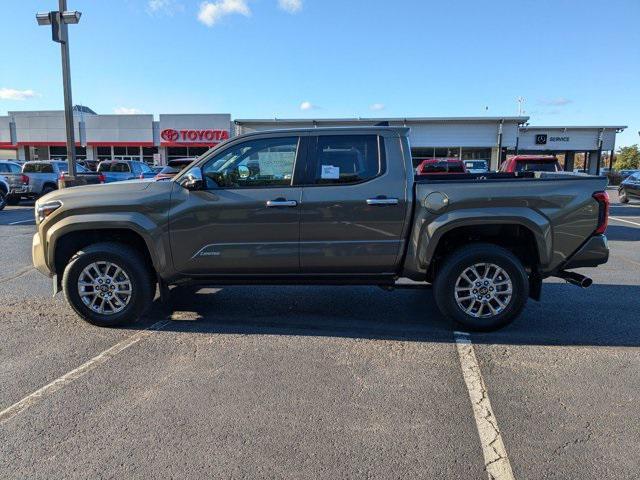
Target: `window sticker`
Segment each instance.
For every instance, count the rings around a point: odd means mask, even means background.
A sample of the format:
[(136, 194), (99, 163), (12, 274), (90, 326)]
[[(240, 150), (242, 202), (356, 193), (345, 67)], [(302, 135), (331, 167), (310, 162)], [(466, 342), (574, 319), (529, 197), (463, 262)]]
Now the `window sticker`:
[(321, 179), (339, 179), (340, 177), (340, 168), (332, 165), (322, 165), (321, 168)]

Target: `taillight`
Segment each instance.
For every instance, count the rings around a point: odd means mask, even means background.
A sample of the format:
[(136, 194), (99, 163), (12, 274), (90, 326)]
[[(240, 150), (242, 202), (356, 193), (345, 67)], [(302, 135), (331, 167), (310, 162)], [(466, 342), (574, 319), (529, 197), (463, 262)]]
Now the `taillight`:
[(598, 225), (594, 233), (595, 234), (604, 234), (607, 228), (610, 209), (610, 202), (608, 194), (606, 191), (601, 191), (599, 192), (595, 192), (592, 196), (599, 203)]
[(139, 180), (140, 178), (141, 180), (145, 178), (144, 174), (142, 172), (139, 176)]
[(101, 183), (106, 183), (106, 178), (104, 174), (103, 173), (99, 173), (98, 176), (98, 182)]
[(29, 184), (29, 177), (26, 175), (22, 174), (21, 176), (21, 180), (22, 184), (27, 185)]

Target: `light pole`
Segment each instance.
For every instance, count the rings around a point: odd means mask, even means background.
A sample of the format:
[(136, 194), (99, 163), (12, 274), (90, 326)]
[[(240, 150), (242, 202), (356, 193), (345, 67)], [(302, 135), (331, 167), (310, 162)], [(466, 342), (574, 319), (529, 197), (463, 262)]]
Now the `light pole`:
[(67, 0), (59, 0), (59, 10), (46, 13), (40, 13), (36, 14), (36, 20), (39, 25), (51, 25), (52, 29), (52, 41), (60, 43), (61, 49), (62, 71), (63, 81), (66, 133), (67, 156), (68, 164), (68, 174), (70, 178), (66, 180), (67, 186), (73, 185), (76, 179), (76, 159), (74, 129), (73, 108), (71, 88), (70, 70), (69, 49), (68, 24), (76, 24), (80, 22), (81, 12), (75, 11), (67, 11)]

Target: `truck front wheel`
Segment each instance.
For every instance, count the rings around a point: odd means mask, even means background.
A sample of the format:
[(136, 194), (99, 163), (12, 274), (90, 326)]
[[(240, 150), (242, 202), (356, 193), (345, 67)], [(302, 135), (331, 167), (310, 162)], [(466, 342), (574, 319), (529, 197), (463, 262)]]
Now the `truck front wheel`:
[(95, 325), (105, 327), (116, 326), (135, 321), (151, 304), (154, 286), (148, 269), (141, 254), (127, 245), (113, 242), (106, 242), (91, 245), (84, 248), (75, 254), (65, 269), (62, 280), (63, 291), (68, 302), (75, 312), (86, 321)]
[(520, 314), (526, 303), (529, 290), (528, 276), (520, 260), (509, 251), (499, 246), (490, 244), (474, 244), (455, 251), (446, 259), (442, 267), (438, 272), (434, 284), (434, 295), (436, 303), (442, 313), (470, 330), (483, 331), (495, 330), (510, 323)]

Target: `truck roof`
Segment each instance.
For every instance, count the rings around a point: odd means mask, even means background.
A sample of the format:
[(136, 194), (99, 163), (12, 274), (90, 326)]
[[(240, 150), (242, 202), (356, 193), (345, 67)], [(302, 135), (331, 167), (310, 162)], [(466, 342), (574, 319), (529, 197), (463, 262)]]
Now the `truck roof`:
[(231, 140), (239, 138), (243, 138), (265, 134), (281, 134), (285, 133), (306, 134), (320, 134), (347, 133), (352, 132), (358, 134), (362, 134), (368, 132), (391, 132), (401, 136), (407, 136), (410, 130), (410, 127), (390, 126), (350, 126), (346, 127), (319, 127), (313, 128), (309, 127), (299, 128), (291, 128), (275, 129), (261, 130), (245, 133), (236, 137), (232, 137)]

